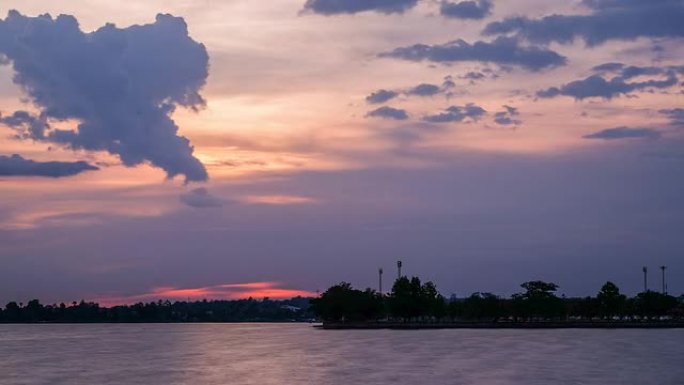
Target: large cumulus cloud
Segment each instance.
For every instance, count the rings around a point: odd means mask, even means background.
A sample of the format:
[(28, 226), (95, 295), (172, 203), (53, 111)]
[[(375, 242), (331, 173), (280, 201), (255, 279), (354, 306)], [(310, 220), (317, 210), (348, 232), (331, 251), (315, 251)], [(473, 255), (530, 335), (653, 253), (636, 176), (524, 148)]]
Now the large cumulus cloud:
[(387, 14), (394, 13), (402, 13), (411, 8), (415, 7), (419, 0), (307, 0), (304, 6), (305, 10), (324, 15), (345, 14), (353, 14), (366, 11), (374, 11)]
[(582, 39), (589, 45), (597, 45), (609, 40), (632, 40), (640, 37), (661, 38), (684, 37), (684, 2), (680, 0), (586, 0), (582, 3), (591, 10), (588, 14), (574, 15), (563, 15), (555, 14), (536, 19), (532, 19), (524, 16), (514, 17), (491, 23), (485, 27), (484, 33), (492, 35), (507, 34), (514, 34), (534, 42), (543, 43), (555, 42), (570, 43), (578, 38)]
[[(11, 10), (5, 19), (0, 19), (0, 55), (4, 56), (14, 69), (14, 80), (39, 112), (35, 117), (22, 111), (9, 116), (14, 119), (4, 123), (20, 130), (19, 137), (61, 144), (68, 148), (107, 152), (117, 155), (126, 166), (133, 166), (146, 162), (164, 170), (170, 178), (182, 174), (188, 182), (207, 180), (207, 173), (203, 165), (193, 154), (193, 148), (187, 138), (178, 135), (178, 127), (170, 116), (178, 106), (195, 109), (200, 108), (205, 102), (199, 92), (208, 76), (208, 56), (204, 46), (190, 38), (184, 20), (170, 15), (158, 15), (154, 23), (121, 28), (108, 24), (93, 32), (83, 33), (75, 18), (69, 15), (28, 17)], [(63, 127), (67, 121), (79, 122), (76, 128)]]
[(427, 61), (441, 63), (466, 62), (483, 62), (501, 65), (513, 65), (534, 71), (565, 65), (566, 58), (555, 52), (546, 48), (520, 45), (518, 39), (500, 37), (491, 42), (479, 41), (472, 44), (460, 39), (442, 44), (433, 45), (419, 44), (397, 48), (389, 52), (379, 54), (379, 56), (414, 61)]
[(24, 158), (19, 155), (15, 154), (11, 156), (0, 155), (0, 176), (34, 176), (51, 177), (55, 178), (72, 176), (87, 171), (94, 170), (98, 170), (98, 168), (84, 161), (68, 162), (51, 161), (47, 162), (40, 162)]

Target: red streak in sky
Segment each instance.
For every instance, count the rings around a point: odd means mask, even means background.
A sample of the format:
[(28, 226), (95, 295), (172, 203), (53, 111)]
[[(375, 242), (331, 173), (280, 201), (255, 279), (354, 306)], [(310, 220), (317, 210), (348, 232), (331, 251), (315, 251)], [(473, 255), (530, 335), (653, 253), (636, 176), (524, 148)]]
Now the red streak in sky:
[(104, 306), (112, 306), (161, 300), (182, 301), (187, 300), (194, 301), (206, 299), (209, 300), (230, 300), (250, 298), (255, 298), (260, 299), (266, 297), (273, 299), (285, 299), (298, 296), (307, 297), (314, 297), (319, 294), (304, 290), (292, 289), (280, 287), (279, 282), (250, 282), (252, 283), (226, 284), (196, 288), (186, 288), (164, 287), (155, 288), (151, 292), (125, 296), (104, 296), (96, 298), (94, 301)]

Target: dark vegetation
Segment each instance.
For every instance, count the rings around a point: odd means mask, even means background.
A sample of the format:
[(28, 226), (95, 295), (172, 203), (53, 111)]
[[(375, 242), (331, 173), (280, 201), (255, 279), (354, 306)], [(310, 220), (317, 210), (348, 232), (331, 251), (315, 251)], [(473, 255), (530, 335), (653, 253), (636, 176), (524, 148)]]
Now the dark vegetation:
[(643, 292), (632, 298), (623, 295), (614, 283), (606, 282), (595, 297), (567, 298), (555, 295), (559, 285), (542, 281), (529, 281), (521, 285), (523, 291), (508, 298), (503, 298), (490, 293), (473, 293), (470, 297), (447, 299), (441, 296), (432, 282), (422, 283), (419, 278), (400, 277), (395, 282), (390, 293), (384, 295), (370, 289), (363, 291), (352, 288), (349, 283), (341, 283), (331, 287), (319, 297), (311, 300), (311, 310), (322, 320), (329, 323), (390, 322), (526, 322), (549, 321), (605, 321), (684, 320), (684, 296), (677, 298), (673, 296), (652, 291)]
[(0, 323), (125, 323), (148, 322), (302, 322), (318, 320), (331, 324), (350, 323), (363, 324), (389, 322), (412, 323), (452, 323), (457, 322), (499, 323), (552, 321), (557, 322), (604, 322), (634, 322), (667, 320), (684, 321), (684, 296), (677, 297), (652, 291), (643, 292), (631, 298), (623, 295), (615, 284), (607, 281), (594, 297), (570, 298), (557, 295), (558, 285), (542, 281), (530, 281), (522, 284), (522, 291), (507, 298), (488, 293), (477, 292), (466, 298), (444, 298), (432, 282), (422, 283), (419, 278), (400, 277), (395, 282), (390, 293), (381, 294), (371, 289), (359, 290), (344, 282), (331, 287), (318, 298), (297, 297), (289, 300), (254, 299), (183, 302), (161, 301), (106, 308), (92, 302), (52, 305), (44, 305), (34, 299), (25, 304), (10, 302), (0, 312)]
[(309, 298), (296, 297), (288, 300), (248, 299), (225, 301), (172, 302), (164, 301), (134, 304), (129, 306), (101, 307), (96, 303), (85, 302), (54, 305), (43, 305), (37, 300), (31, 300), (26, 305), (9, 302), (4, 309), (0, 309), (0, 323), (94, 323), (179, 322), (286, 322), (307, 321), (314, 317), (309, 311)]

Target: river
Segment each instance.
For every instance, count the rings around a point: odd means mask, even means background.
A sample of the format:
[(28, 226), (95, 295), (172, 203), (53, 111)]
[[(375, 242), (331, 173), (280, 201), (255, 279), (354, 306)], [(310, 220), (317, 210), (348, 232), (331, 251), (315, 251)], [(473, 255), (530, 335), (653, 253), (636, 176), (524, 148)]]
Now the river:
[(327, 385), (387, 384), (428, 385), (436, 384), (535, 385), (563, 384), (684, 385), (684, 330), (363, 330), (318, 330), (307, 324), (125, 324), (103, 325), (45, 325), (0, 325), (0, 385), (27, 384), (250, 384), (259, 385), (304, 384)]

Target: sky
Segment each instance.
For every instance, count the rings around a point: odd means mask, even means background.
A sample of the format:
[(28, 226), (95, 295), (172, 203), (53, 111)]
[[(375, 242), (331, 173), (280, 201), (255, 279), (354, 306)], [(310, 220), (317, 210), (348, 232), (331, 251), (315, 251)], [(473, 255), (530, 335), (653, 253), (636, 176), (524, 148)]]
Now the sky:
[(536, 279), (554, 281), (567, 296), (593, 295), (609, 279), (630, 295), (643, 290), (642, 265), (649, 268), (649, 288), (660, 290), (660, 266), (667, 266), (669, 293), (684, 294), (684, 95), (684, 8), (682, 0), (509, 0), (295, 0), (263, 1), (154, 0), (146, 2), (6, 0), (0, 6), (0, 303), (38, 298), (47, 303), (85, 299), (110, 304), (142, 301), (313, 295), (340, 281), (376, 289), (378, 268), (394, 278), (396, 260), (403, 260), (403, 273), (434, 281), (444, 295), (465, 296), (480, 290), (507, 296), (520, 290), (519, 283)]

